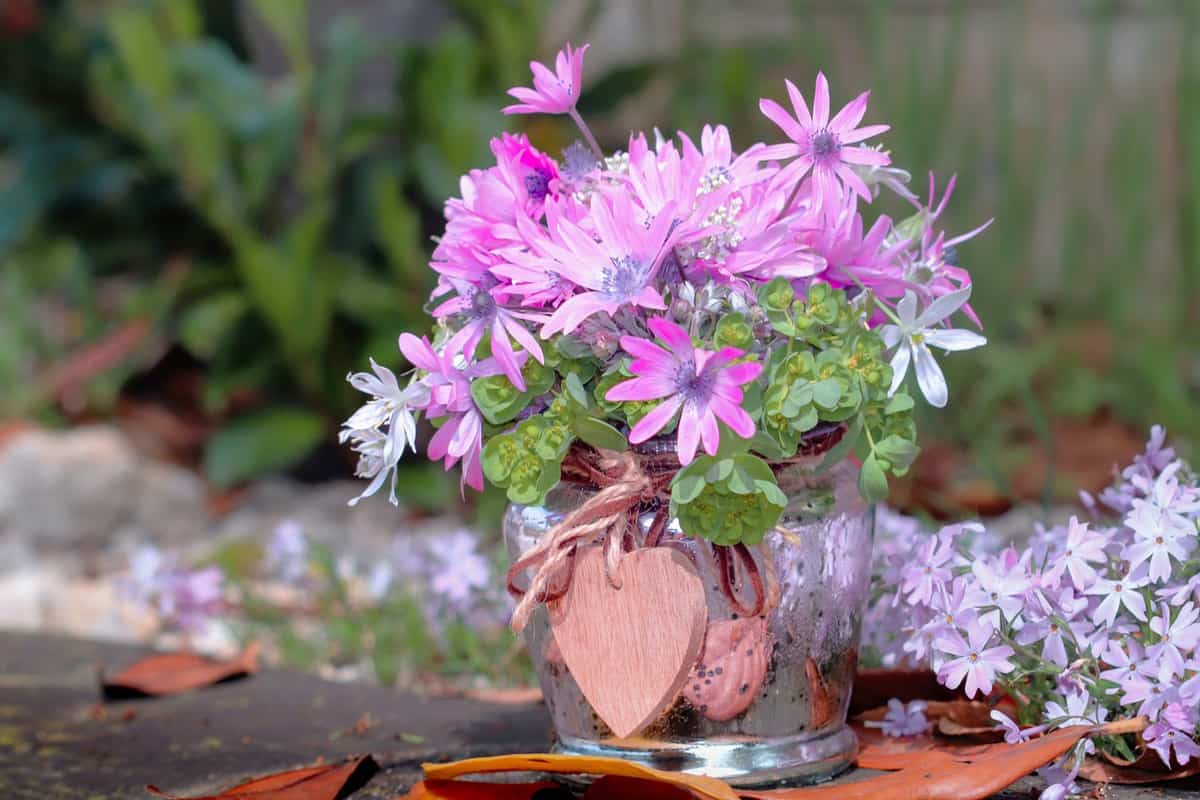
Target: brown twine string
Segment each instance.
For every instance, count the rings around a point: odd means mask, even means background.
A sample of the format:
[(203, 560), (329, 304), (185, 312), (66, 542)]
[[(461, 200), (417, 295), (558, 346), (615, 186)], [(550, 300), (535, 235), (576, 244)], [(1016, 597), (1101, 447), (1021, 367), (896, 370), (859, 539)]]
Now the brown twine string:
[[(629, 451), (613, 456), (577, 444), (562, 464), (562, 480), (598, 487), (599, 491), (559, 522), (508, 568), (507, 589), (518, 601), (510, 624), (514, 631), (521, 632), (538, 605), (562, 598), (569, 589), (578, 548), (595, 544), (602, 546), (607, 577), (614, 588), (621, 588), (618, 570), (622, 554), (636, 548), (640, 514), (646, 509), (656, 511), (641, 546), (660, 546), (669, 517), (669, 486), (680, 465), (673, 453), (639, 455)], [(778, 603), (779, 591), (771, 556), (762, 550), (765, 579), (749, 549), (743, 543), (731, 547), (712, 545), (711, 552), (722, 592), (737, 613), (753, 618)], [(832, 448), (845, 433), (845, 425), (822, 425), (807, 434), (795, 458), (770, 465), (778, 471)], [(753, 602), (747, 606), (741, 599), (739, 565), (751, 587)], [(515, 579), (533, 567), (534, 573), (527, 590), (516, 587)], [(695, 554), (678, 548), (694, 560)]]

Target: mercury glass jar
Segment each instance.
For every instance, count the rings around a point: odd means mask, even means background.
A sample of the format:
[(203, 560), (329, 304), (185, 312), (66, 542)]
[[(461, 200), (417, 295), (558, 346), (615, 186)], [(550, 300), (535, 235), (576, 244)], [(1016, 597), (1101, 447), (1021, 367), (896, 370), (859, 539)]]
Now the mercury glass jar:
[[(790, 502), (776, 527), (748, 551), (760, 576), (773, 576), (778, 601), (754, 618), (739, 614), (720, 578), (721, 561), (711, 543), (682, 535), (675, 520), (668, 521), (663, 540), (686, 553), (696, 566), (706, 591), (708, 623), (702, 652), (677, 697), (644, 729), (624, 739), (616, 738), (584, 697), (555, 646), (546, 607), (538, 608), (523, 631), (558, 736), (557, 751), (577, 755), (621, 757), (653, 767), (709, 775), (739, 786), (819, 782), (851, 766), (856, 749), (855, 736), (846, 723), (862, 619), (869, 589), (874, 513), (857, 492), (857, 469), (847, 461), (819, 474), (812, 466), (791, 465), (777, 477)], [(597, 489), (565, 481), (549, 493), (544, 506), (510, 505), (503, 524), (510, 559), (519, 558), (565, 515), (578, 508)], [(639, 520), (643, 533), (650, 527), (654, 514), (647, 512)]]

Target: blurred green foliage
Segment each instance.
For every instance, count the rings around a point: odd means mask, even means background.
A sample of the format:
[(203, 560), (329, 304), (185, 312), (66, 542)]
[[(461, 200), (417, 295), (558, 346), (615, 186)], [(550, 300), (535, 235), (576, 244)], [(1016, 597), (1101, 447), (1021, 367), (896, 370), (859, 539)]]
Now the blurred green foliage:
[[(914, 191), (924, 196), (930, 169), (938, 175), (939, 192), (951, 174), (959, 173), (959, 186), (942, 221), (953, 236), (994, 217), (994, 225), (958, 250), (976, 283), (972, 303), (984, 321), (989, 347), (945, 362), (953, 399), (948, 410), (924, 414), (924, 429), (961, 446), (1003, 487), (1005, 451), (1015, 437), (1033, 435), (1049, 449), (1054, 420), (1111, 414), (1144, 434), (1152, 423), (1162, 423), (1185, 454), (1200, 446), (1200, 172), (1200, 3), (1168, 0), (1135, 8), (1101, 0), (1067, 8), (1019, 2), (984, 8), (965, 1), (924, 8), (872, 2), (845, 14), (830, 5), (796, 0), (786, 36), (714, 49), (704, 19), (687, 14), (682, 57), (670, 68), (670, 127), (692, 131), (707, 122), (725, 121), (740, 144), (779, 136), (749, 97), (784, 98), (782, 79), (790, 76), (807, 95), (817, 70), (828, 73), (838, 103), (871, 89), (868, 121), (892, 124), (885, 138), (895, 163), (912, 171)], [(1028, 80), (1038, 22), (1058, 15), (1068, 19), (1055, 33), (1086, 38), (1087, 78), (1070, 84), (1064, 108), (1062, 87)], [(1166, 110), (1147, 93), (1115, 99), (1117, 45), (1139, 49), (1162, 40), (1161, 60), (1136, 62), (1124, 81), (1152, 87), (1163, 72), (1178, 76)], [(1050, 249), (1038, 237), (1048, 204), (1063, 212)], [(900, 217), (906, 212), (902, 203), (884, 197), (881, 210)], [(968, 48), (973, 40), (983, 54), (972, 59)]]
[[(37, 385), (37, 373), (125, 319), (151, 316), (159, 332), (206, 365), (203, 402), (208, 414), (231, 419), (208, 444), (206, 466), (214, 483), (227, 486), (262, 471), (289, 467), (329, 435), (357, 401), (344, 380), (347, 371), (364, 367), (369, 353), (388, 361), (399, 331), (426, 327), (423, 304), (431, 285), (426, 236), (460, 175), (488, 157), (488, 130), (499, 128), (502, 90), (518, 80), (536, 46), (535, 4), (457, 2), (454, 22), (432, 40), (403, 44), (372, 42), (351, 16), (343, 15), (312, 39), (306, 4), (260, 0), (239, 6), (265, 28), (287, 64), (283, 74), (268, 79), (248, 58), (237, 3), (149, 0), (96, 4), (69, 0), (41, 5), (36, 27), (4, 43), (0, 92), (0, 180), (12, 190), (0, 193), (0, 266), (5, 282), (0, 378), (7, 385)], [(384, 110), (361, 111), (354, 106), (354, 82), (372, 58), (395, 68), (395, 98)], [(78, 323), (73, 334), (46, 320), (45, 300), (60, 292)], [(35, 413), (45, 407), (45, 392), (29, 391), (0, 400), (7, 414)], [(96, 293), (118, 279), (139, 291), (115, 309), (96, 302)], [(104, 410), (132, 364), (87, 399), (93, 409)], [(232, 415), (238, 393), (249, 393), (253, 414)], [(166, 281), (165, 263), (182, 257), (185, 275)], [(157, 286), (156, 303), (141, 297)]]
[[(560, 119), (501, 117), (504, 88), (527, 82), (527, 61), (553, 49), (539, 28), (547, 7), (538, 0), (454, 0), (436, 34), (401, 42), (375, 40), (349, 10), (321, 30), (310, 30), (304, 3), (226, 0), (45, 0), (30, 27), (0, 35), (0, 380), (12, 388), (0, 400), (0, 414), (46, 414), (45, 369), (125, 320), (149, 319), (159, 342), (177, 342), (205, 367), (204, 406), (223, 425), (207, 449), (209, 473), (220, 485), (290, 465), (330, 434), (357, 402), (343, 378), (372, 355), (395, 366), (396, 333), (424, 328), (429, 241), (461, 173), (489, 162), (488, 138), (505, 127), (522, 124), (541, 147), (555, 154), (572, 136)], [(604, 71), (591, 65), (581, 106), (608, 145), (620, 146), (631, 104), (646, 127), (695, 132), (704, 122), (726, 122), (739, 145), (778, 136), (753, 99), (780, 96), (785, 75), (805, 88), (818, 68), (829, 72), (837, 100), (871, 87), (870, 120), (892, 123), (887, 145), (923, 191), (926, 170), (963, 178), (944, 222), (955, 233), (996, 217), (987, 234), (959, 249), (977, 284), (973, 302), (986, 322), (990, 348), (946, 363), (955, 400), (927, 429), (969, 448), (1002, 481), (1008, 441), (1033, 434), (1049, 445), (1055, 419), (1112, 414), (1137, 429), (1162, 421), (1189, 451), (1199, 441), (1197, 337), (1200, 322), (1200, 5), (1162, 0), (1152, 12), (1170, 18), (1182, 53), (1172, 107), (1166, 115), (1147, 98), (1111, 103), (1112, 81), (1105, 73), (1124, 6), (1094, 1), (1071, 13), (1088, 39), (1089, 83), (1073, 87), (1068, 101), (1025, 78), (1031, 3), (988, 10), (989, 61), (971, 85), (989, 101), (963, 96), (973, 4), (950, 2), (933, 15), (873, 2), (850, 14), (800, 1), (780, 34), (715, 46), (711, 21), (685, 5), (679, 51)], [(103, 411), (124, 379), (146, 363), (141, 351), (89, 383), (89, 406)], [(360, 108), (354, 90), (366, 64), (385, 62), (391, 92), (378, 108)], [(269, 77), (251, 56), (246, 19), (264, 29), (285, 68)], [(1053, 181), (1062, 185), (1061, 217), (1049, 252), (1035, 237)], [(1173, 149), (1170, 187), (1149, 143), (1167, 140)], [(1178, 258), (1144, 279), (1155, 252)], [(581, 25), (586, 30), (600, 5), (591, 3)]]

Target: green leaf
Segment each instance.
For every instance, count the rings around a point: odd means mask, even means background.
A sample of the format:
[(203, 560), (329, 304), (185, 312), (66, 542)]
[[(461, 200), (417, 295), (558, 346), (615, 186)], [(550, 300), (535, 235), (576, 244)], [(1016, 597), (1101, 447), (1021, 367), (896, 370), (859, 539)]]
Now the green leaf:
[(573, 431), (582, 440), (596, 448), (618, 451), (622, 451), (628, 448), (627, 440), (617, 429), (605, 422), (593, 417), (582, 416), (574, 420), (572, 424)]
[(855, 447), (862, 433), (863, 423), (861, 416), (856, 416), (849, 425), (848, 429), (839, 442), (825, 454), (824, 458), (815, 471), (819, 474), (827, 471), (847, 457)]
[(842, 395), (842, 388), (840, 383), (834, 378), (827, 378), (813, 385), (812, 390), (812, 398), (815, 403), (825, 409), (832, 409), (836, 407)]
[(179, 338), (184, 347), (199, 359), (212, 359), (235, 326), (249, 310), (249, 304), (243, 294), (235, 291), (218, 292), (205, 298), (183, 312), (179, 327)]
[(769, 460), (776, 461), (786, 458), (792, 454), (787, 452), (770, 436), (759, 428), (751, 441), (751, 449), (760, 454)]
[(574, 373), (569, 373), (564, 380), (564, 385), (570, 398), (577, 404), (587, 410), (590, 406), (590, 400), (588, 395), (578, 374)]
[(714, 332), (714, 344), (718, 349), (726, 347), (733, 347), (748, 351), (754, 342), (753, 330), (747, 321), (744, 314), (738, 313), (730, 313), (724, 315), (719, 321)]
[(859, 476), (858, 484), (861, 495), (869, 502), (876, 503), (884, 501), (888, 494), (888, 486), (886, 476), (873, 452), (864, 460)]
[(915, 404), (911, 396), (904, 392), (900, 392), (891, 398), (884, 409), (884, 414), (889, 415), (909, 411), (913, 409)]
[(699, 474), (686, 474), (682, 472), (676, 474), (671, 486), (671, 498), (678, 503), (690, 503), (698, 497), (706, 485), (703, 475)]
[(913, 442), (893, 434), (876, 443), (875, 452), (879, 456), (887, 460), (892, 466), (893, 471), (903, 472), (911, 465), (920, 450)]
[(282, 408), (260, 412), (237, 419), (216, 433), (205, 450), (204, 465), (207, 476), (218, 487), (225, 488), (259, 475), (288, 468), (304, 458), (325, 436), (324, 422), (320, 416), (299, 410)]
[(470, 393), (481, 413), (488, 422), (494, 425), (500, 425), (513, 420), (529, 404), (531, 397), (530, 393), (518, 390), (505, 375), (494, 375), (474, 379), (470, 384)]
[(300, 69), (308, 64), (308, 25), (309, 17), (306, 3), (290, 3), (277, 0), (250, 0), (254, 9), (278, 41), (288, 58), (293, 69)]

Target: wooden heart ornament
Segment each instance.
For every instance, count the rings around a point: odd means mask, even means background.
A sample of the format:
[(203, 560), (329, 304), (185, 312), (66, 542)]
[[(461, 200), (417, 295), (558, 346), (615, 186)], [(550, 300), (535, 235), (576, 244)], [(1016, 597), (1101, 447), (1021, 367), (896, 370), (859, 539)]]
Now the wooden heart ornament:
[(553, 635), (569, 671), (589, 703), (617, 737), (625, 738), (643, 729), (675, 700), (700, 652), (707, 623), (707, 610), (703, 585), (694, 565), (684, 555), (669, 547), (644, 548), (623, 555), (616, 573), (618, 589), (608, 580), (601, 548), (591, 547), (579, 551), (568, 593), (548, 606)]

